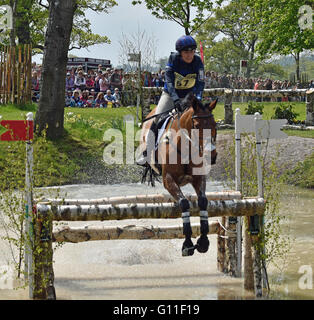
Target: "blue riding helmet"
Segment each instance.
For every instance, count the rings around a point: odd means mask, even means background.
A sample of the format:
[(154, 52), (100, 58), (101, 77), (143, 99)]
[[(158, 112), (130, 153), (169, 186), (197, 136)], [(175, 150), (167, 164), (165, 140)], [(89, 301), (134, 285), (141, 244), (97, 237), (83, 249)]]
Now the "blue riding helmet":
[(178, 52), (181, 52), (183, 50), (194, 50), (198, 47), (197, 46), (196, 42), (193, 37), (188, 35), (183, 35), (185, 36), (182, 36), (176, 41), (175, 48)]

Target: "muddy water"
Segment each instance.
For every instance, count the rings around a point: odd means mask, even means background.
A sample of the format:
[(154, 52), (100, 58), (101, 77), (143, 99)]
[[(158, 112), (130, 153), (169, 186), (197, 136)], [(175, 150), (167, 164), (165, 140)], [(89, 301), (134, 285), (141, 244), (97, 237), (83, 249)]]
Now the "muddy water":
[[(243, 279), (231, 278), (218, 272), (216, 259), (217, 245), (217, 236), (210, 235), (210, 250), (205, 254), (196, 253), (191, 257), (181, 257), (182, 240), (128, 240), (94, 241), (75, 244), (67, 243), (56, 250), (54, 256), (55, 286), (58, 299), (103, 299), (107, 300), (126, 299), (170, 299), (199, 299), (254, 299), (253, 295), (243, 289)], [(314, 222), (314, 191), (308, 191), (287, 187), (283, 195), (282, 213), (291, 217), (286, 223), (290, 228), (291, 236), (295, 238), (284, 270), (279, 270), (273, 267), (269, 267), (270, 284), (273, 289), (269, 299), (314, 299), (314, 289), (301, 289), (299, 283), (302, 274), (298, 273), (300, 267), (305, 265), (314, 268), (314, 234), (313, 230)], [(115, 196), (141, 194), (164, 193), (164, 188), (160, 184), (155, 188), (146, 187), (140, 184), (106, 186), (90, 185), (66, 186), (61, 188), (60, 193), (67, 198), (98, 198), (106, 196)], [(70, 222), (74, 226), (81, 226), (98, 224), (123, 225), (129, 225), (133, 224), (151, 226), (177, 224), (182, 224), (181, 218), (174, 221), (164, 219), (142, 219), (138, 220), (130, 220), (98, 222)], [(11, 290), (12, 282), (2, 282), (2, 290), (0, 280), (0, 299), (29, 299), (27, 290)], [(0, 246), (2, 252), (6, 251), (6, 255), (0, 255), (0, 266), (6, 263), (9, 253), (2, 242)], [(218, 183), (209, 183), (206, 191), (216, 191), (223, 190), (223, 186)], [(192, 192), (191, 188), (185, 187), (183, 192)], [(198, 222), (199, 218), (193, 217), (191, 222)]]

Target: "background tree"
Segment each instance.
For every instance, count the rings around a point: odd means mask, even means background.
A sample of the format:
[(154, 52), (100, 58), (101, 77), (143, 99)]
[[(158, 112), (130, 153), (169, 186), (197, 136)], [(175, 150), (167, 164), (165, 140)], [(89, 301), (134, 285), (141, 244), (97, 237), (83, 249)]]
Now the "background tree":
[(296, 64), (296, 70), (297, 80), (300, 81), (300, 56), (303, 51), (314, 49), (314, 26), (309, 24), (305, 27), (304, 22), (304, 15), (311, 17), (312, 12), (302, 13), (298, 12), (303, 5), (313, 5), (313, 1), (305, 0), (244, 0), (252, 13), (251, 17), (247, 20), (251, 25), (259, 23), (259, 27), (256, 31), (260, 37), (256, 49), (261, 60), (268, 56), (276, 54), (286, 55), (290, 54), (294, 57)]
[[(198, 40), (205, 43), (205, 56), (212, 57), (211, 62), (212, 60), (211, 66), (216, 66), (213, 70), (222, 68), (228, 71), (231, 71), (237, 74), (239, 73), (240, 60), (248, 60), (248, 65), (247, 72), (245, 76), (250, 77), (251, 73), (255, 71), (258, 66), (256, 62), (256, 44), (258, 40), (258, 36), (256, 32), (258, 28), (258, 21), (253, 29), (252, 22), (248, 23), (248, 19), (251, 15), (251, 11), (242, 0), (235, 0), (223, 7), (217, 7), (213, 10), (214, 16), (207, 20), (196, 32)], [(221, 60), (218, 58), (221, 54)], [(225, 50), (229, 52), (224, 52)]]
[[(145, 3), (147, 8), (151, 11), (154, 16), (160, 19), (164, 19), (173, 21), (177, 23), (184, 28), (186, 36), (192, 34), (210, 17), (213, 6), (213, 2), (208, 0), (142, 0), (131, 1), (133, 5)], [(222, 0), (216, 1), (221, 4)]]
[(64, 103), (65, 87), (66, 69), (68, 58), (68, 53), (70, 46), (73, 23), (76, 11), (80, 11), (83, 7), (95, 10), (106, 11), (110, 7), (116, 4), (113, 0), (103, 1), (105, 0), (85, 0), (49, 0), (49, 16), (47, 29), (45, 37), (44, 55), (42, 69), (42, 77), (41, 92), (38, 109), (35, 120), (36, 129), (39, 134), (45, 129), (47, 138), (54, 140), (57, 139), (63, 135), (64, 121)]

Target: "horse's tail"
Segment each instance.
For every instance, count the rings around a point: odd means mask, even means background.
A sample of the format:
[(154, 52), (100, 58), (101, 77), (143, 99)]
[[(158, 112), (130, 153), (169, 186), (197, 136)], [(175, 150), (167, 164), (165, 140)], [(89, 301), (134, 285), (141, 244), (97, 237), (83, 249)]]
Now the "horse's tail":
[(148, 185), (150, 185), (153, 187), (155, 187), (155, 181), (161, 182), (159, 177), (160, 177), (152, 168), (147, 162), (144, 166), (144, 168), (142, 176), (141, 183), (145, 183), (147, 180)]

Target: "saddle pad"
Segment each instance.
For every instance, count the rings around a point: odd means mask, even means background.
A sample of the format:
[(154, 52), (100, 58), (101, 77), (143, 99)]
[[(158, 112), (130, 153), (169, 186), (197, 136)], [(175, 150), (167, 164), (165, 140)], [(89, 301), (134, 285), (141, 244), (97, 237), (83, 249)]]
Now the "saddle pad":
[(158, 136), (156, 141), (155, 150), (159, 149), (158, 148), (158, 145), (161, 138), (169, 121), (172, 116), (168, 116), (165, 120), (162, 126), (158, 131)]

